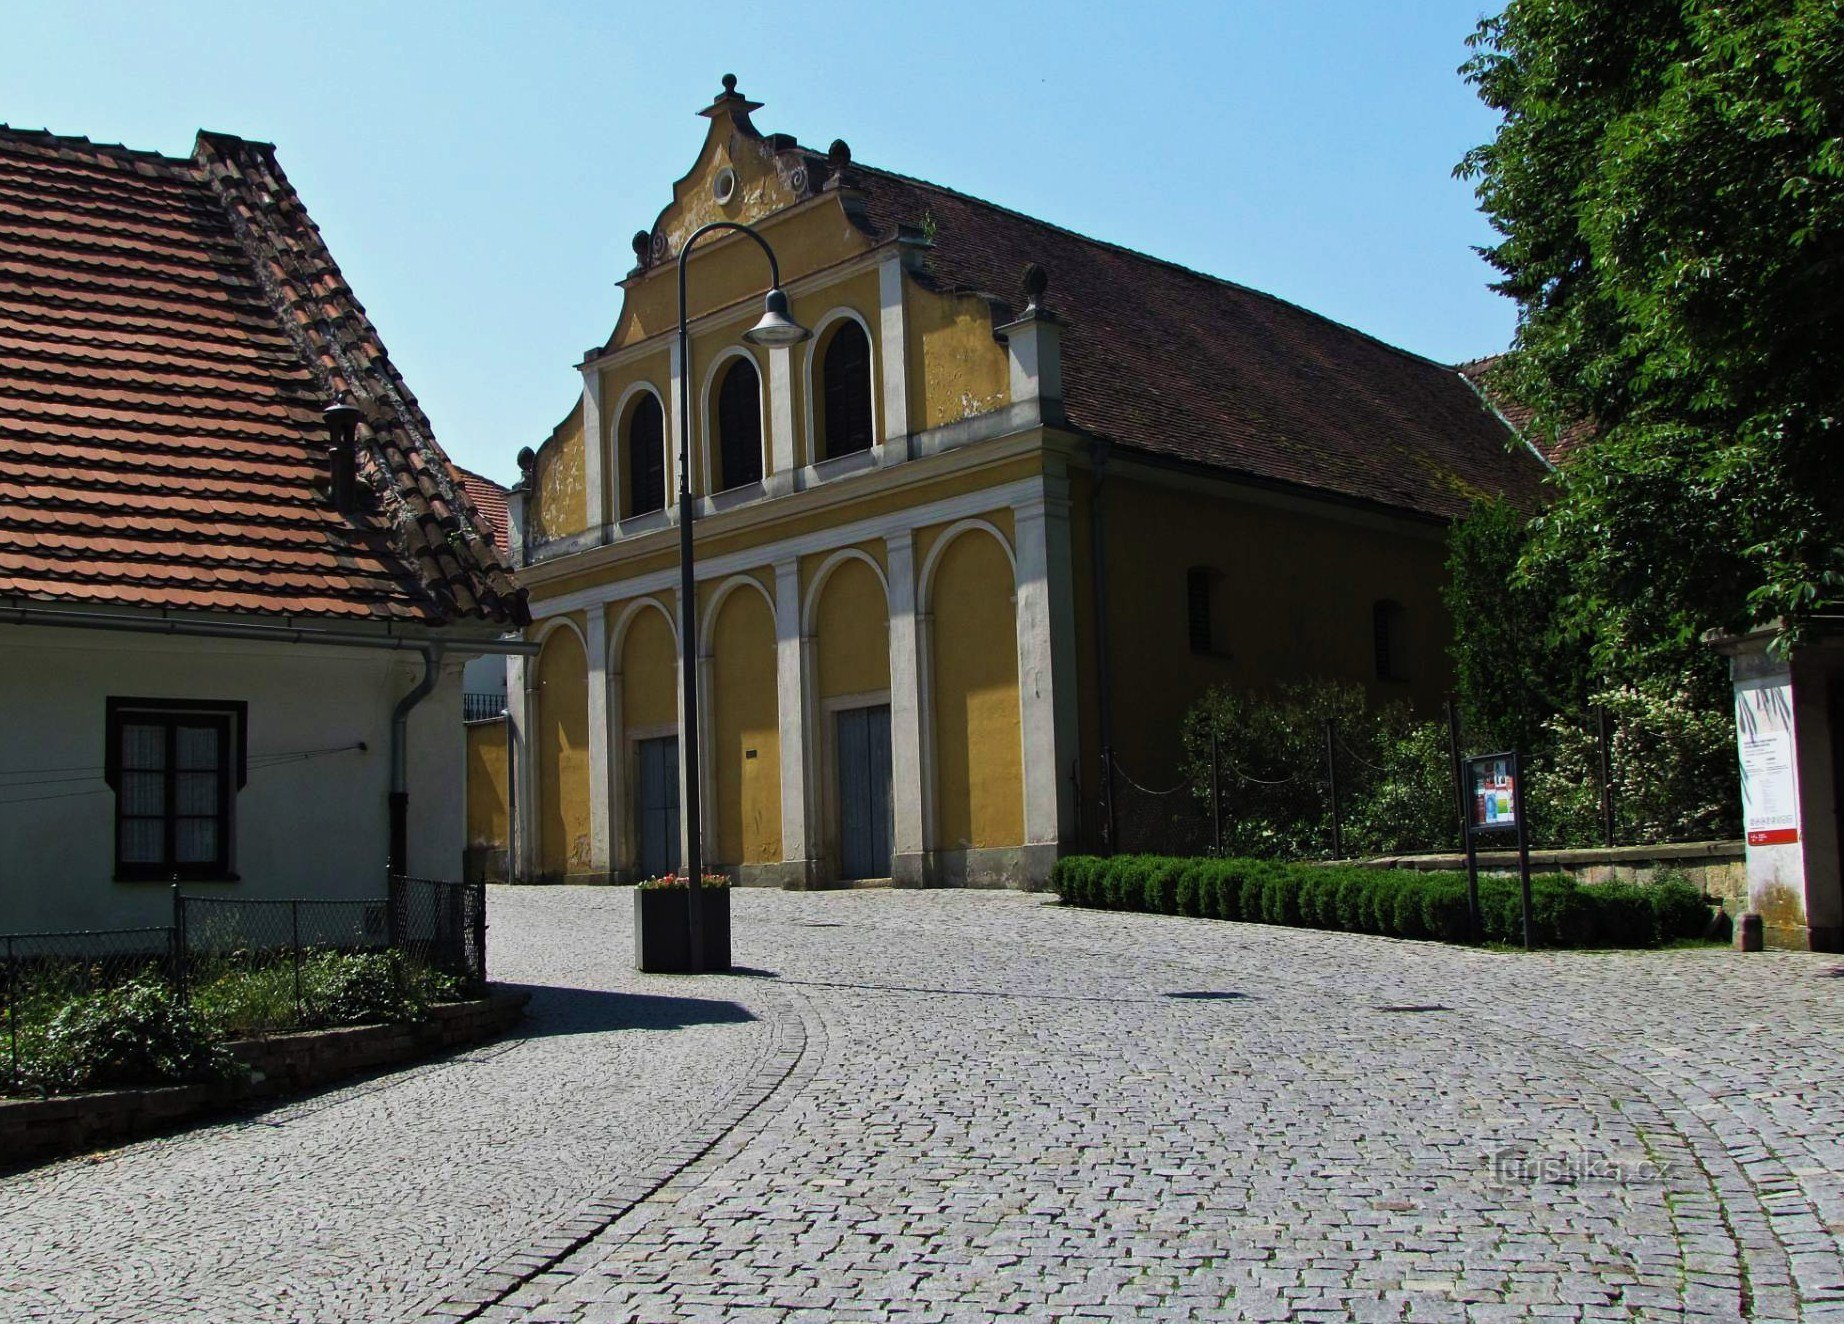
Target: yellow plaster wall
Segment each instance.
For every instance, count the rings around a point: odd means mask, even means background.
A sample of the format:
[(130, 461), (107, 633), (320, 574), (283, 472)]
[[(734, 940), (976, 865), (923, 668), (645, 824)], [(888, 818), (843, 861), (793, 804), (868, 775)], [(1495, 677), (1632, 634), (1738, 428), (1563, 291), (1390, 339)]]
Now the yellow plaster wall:
[(1013, 572), (1005, 551), (989, 533), (975, 529), (958, 535), (942, 552), (928, 590), (933, 618), (932, 647), (935, 729), (937, 850), (1016, 846), (1023, 842), (1022, 763)]
[[(868, 251), (871, 241), (850, 222), (835, 197), (827, 197), (785, 214), (768, 217), (760, 230), (775, 248), (784, 284)], [(688, 264), (687, 306), (693, 319), (735, 305), (752, 323), (761, 312), (761, 298), (768, 288), (769, 271), (760, 251), (746, 237), (701, 239)], [(676, 262), (668, 260), (628, 284), (613, 343), (616, 349), (675, 330), (677, 322)]]
[(906, 328), (910, 348), (909, 379), (913, 396), (920, 386), (920, 420), (912, 409), (911, 427), (931, 428), (997, 409), (1009, 404), (1009, 367), (1006, 352), (993, 338), (990, 310), (983, 298), (943, 294), (922, 288), (905, 276)]
[(545, 877), (559, 877), (587, 872), (589, 865), (589, 809), (587, 675), (586, 655), (575, 631), (560, 627), (549, 633), (538, 659), (538, 771), (539, 867)]
[[(676, 726), (678, 702), (675, 633), (666, 613), (649, 608), (639, 611), (628, 624), (620, 654), (623, 725), (630, 731), (638, 727)], [(670, 610), (670, 603), (660, 604)]]
[(507, 728), (503, 720), (468, 723), (466, 727), (466, 838), (468, 847), (503, 849), (508, 843), (508, 797)]
[(531, 526), (534, 539), (540, 541), (581, 532), (587, 526), (582, 423), (580, 405), (537, 451), (534, 478), (535, 498), (531, 504)]
[[(1124, 770), (1140, 782), (1170, 782), (1178, 770), (1177, 728), (1188, 705), (1215, 682), (1260, 689), (1291, 680), (1326, 677), (1363, 684), (1373, 702), (1408, 701), (1423, 714), (1435, 713), (1452, 680), (1446, 650), (1450, 626), (1439, 592), (1445, 579), (1443, 531), (1430, 526), (1371, 527), (1332, 509), (1318, 514), (1110, 476), (1105, 488), (1115, 745)], [(1374, 674), (1372, 603), (1390, 598), (1405, 606), (1409, 669), (1406, 681), (1381, 681)], [(1220, 654), (1194, 654), (1189, 648), (1185, 576), (1193, 564), (1221, 572), (1212, 606)], [(1090, 656), (1086, 483), (1078, 494), (1078, 543), (1083, 564), (1076, 605), (1081, 626), (1079, 646)]]
[(821, 587), (814, 623), (816, 639), (817, 691), (821, 699), (888, 690), (890, 685), (888, 621), (888, 608), (884, 588), (874, 570), (855, 557), (835, 567)]
[(713, 770), (718, 863), (726, 866), (780, 861), (782, 852), (780, 826), (781, 804), (775, 627), (772, 611), (762, 595), (744, 586), (729, 593), (718, 610), (712, 638)]

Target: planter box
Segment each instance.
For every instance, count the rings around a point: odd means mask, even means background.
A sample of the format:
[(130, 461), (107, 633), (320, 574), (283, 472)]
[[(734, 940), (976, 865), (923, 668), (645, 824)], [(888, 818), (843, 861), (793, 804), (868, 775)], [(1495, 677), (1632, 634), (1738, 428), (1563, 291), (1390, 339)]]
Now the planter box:
[[(689, 931), (689, 888), (648, 889), (636, 887), (633, 892), (635, 905), (635, 961), (637, 970), (649, 973), (683, 973), (691, 971)], [(728, 971), (731, 966), (730, 920), (730, 889), (708, 887), (699, 889), (703, 954), (703, 971)]]

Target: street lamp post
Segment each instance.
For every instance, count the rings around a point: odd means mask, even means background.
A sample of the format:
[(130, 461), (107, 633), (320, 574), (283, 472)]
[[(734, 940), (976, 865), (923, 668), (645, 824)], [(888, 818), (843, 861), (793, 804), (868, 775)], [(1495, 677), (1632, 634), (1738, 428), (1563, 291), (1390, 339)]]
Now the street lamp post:
[(698, 637), (693, 534), (694, 507), (691, 486), (691, 361), (687, 306), (687, 260), (697, 242), (708, 233), (731, 230), (749, 236), (761, 249), (769, 262), (771, 281), (760, 321), (742, 336), (751, 344), (771, 347), (792, 345), (807, 339), (811, 333), (790, 318), (774, 251), (758, 232), (743, 223), (719, 220), (700, 227), (683, 243), (678, 257), (679, 439), (679, 499), (681, 636), (680, 651), (682, 706), (681, 739), (684, 776), (683, 804), (690, 969), (694, 973), (703, 972), (702, 909), (701, 775), (699, 749), (699, 704), (696, 661)]

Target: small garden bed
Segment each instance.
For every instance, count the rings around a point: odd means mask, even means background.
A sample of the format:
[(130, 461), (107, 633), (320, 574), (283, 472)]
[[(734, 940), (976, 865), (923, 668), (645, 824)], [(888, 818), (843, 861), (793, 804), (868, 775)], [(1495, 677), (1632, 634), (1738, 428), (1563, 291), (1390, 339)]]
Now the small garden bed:
[[(1440, 873), (1242, 859), (1123, 856), (1108, 858), (1077, 856), (1058, 861), (1051, 882), (1064, 904), (1104, 909), (1191, 916), (1453, 942), (1470, 941), (1467, 878), (1462, 872)], [(1707, 937), (1713, 918), (1712, 904), (1691, 884), (1667, 878), (1644, 885), (1621, 883), (1582, 884), (1553, 873), (1532, 879), (1534, 941), (1538, 946), (1556, 948), (1646, 948)], [(1478, 883), (1485, 941), (1521, 945), (1523, 934), (1520, 888), (1516, 879), (1483, 874)]]
[(184, 998), (175, 989), (167, 963), (150, 958), (122, 969), (113, 981), (101, 965), (75, 961), (15, 971), (6, 1028), (13, 1070), (5, 1093), (37, 1095), (144, 1086), (217, 1083), (236, 1078), (246, 1070), (226, 1046), (228, 1041), (288, 1031), (374, 1025), (414, 1025), (427, 1021), (435, 1007), (463, 998), (463, 981), (388, 952), (303, 951), (299, 958), (233, 954), (198, 963), (188, 971)]

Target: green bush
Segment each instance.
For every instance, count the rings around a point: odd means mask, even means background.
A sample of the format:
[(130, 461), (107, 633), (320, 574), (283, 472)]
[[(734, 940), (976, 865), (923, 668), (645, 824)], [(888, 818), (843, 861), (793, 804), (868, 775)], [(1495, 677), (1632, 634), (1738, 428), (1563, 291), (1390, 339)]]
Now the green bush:
[(178, 1003), (167, 986), (156, 978), (144, 976), (118, 987), (74, 999), (52, 1017), (42, 1039), (34, 1077), (48, 1089), (70, 1091), (220, 1079), (235, 1071), (235, 1065), (202, 1017)]
[[(1292, 863), (1235, 858), (1188, 859), (1145, 856), (1075, 857), (1058, 861), (1051, 882), (1064, 904), (1347, 931), (1403, 938), (1464, 942), (1471, 936), (1465, 874)], [(1580, 884), (1559, 873), (1532, 879), (1532, 942), (1541, 948), (1649, 947), (1704, 935), (1710, 921), (1711, 903), (1681, 877), (1666, 876), (1649, 886), (1628, 883)], [(1516, 878), (1486, 874), (1479, 879), (1482, 937), (1488, 942), (1521, 945), (1524, 936), (1521, 890)]]

